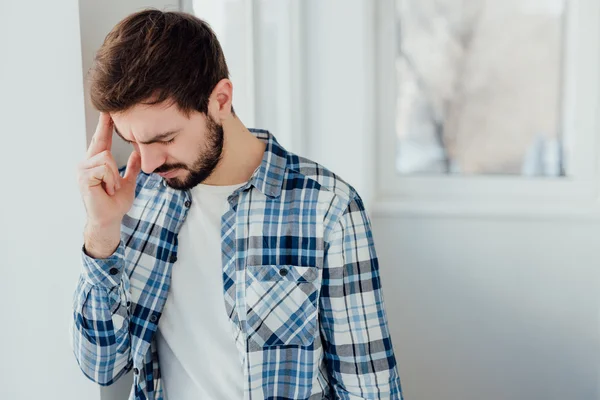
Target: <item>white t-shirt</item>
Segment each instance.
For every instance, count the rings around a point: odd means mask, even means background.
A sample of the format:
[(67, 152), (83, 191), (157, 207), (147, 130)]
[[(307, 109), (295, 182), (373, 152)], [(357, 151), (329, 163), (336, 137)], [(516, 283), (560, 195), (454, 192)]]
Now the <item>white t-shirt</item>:
[(221, 245), (221, 216), (228, 208), (227, 197), (242, 184), (231, 186), (212, 186), (200, 184), (191, 190), (192, 204), (178, 237), (178, 260), (173, 266), (171, 283), (167, 300), (158, 326), (157, 339), (159, 359), (166, 400), (195, 400), (199, 399), (230, 400), (239, 400), (243, 398), (243, 372), (230, 321), (225, 308), (223, 289)]

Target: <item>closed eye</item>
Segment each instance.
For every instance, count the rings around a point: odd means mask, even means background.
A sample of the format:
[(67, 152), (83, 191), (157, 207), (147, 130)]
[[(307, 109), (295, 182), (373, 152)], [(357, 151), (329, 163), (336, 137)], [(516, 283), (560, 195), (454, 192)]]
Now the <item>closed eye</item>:
[[(153, 139), (147, 141), (143, 141), (138, 144), (148, 145), (156, 143), (167, 145), (174, 143), (175, 138), (180, 131), (179, 129), (172, 131), (163, 133), (159, 135)], [(117, 129), (114, 125), (114, 130), (121, 139), (130, 144), (134, 145), (137, 143), (135, 142), (127, 140)], [(164, 141), (160, 140), (160, 139), (171, 136), (171, 135), (176, 134), (170, 140)]]

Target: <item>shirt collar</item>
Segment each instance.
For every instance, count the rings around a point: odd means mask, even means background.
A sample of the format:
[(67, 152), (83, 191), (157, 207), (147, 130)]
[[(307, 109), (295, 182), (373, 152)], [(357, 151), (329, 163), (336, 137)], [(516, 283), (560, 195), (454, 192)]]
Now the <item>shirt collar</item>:
[(272, 134), (266, 130), (254, 129), (249, 129), (257, 138), (265, 142), (266, 146), (263, 156), (262, 162), (252, 175), (248, 183), (254, 186), (265, 195), (269, 197), (278, 197), (282, 189), (287, 162), (287, 151), (280, 145)]

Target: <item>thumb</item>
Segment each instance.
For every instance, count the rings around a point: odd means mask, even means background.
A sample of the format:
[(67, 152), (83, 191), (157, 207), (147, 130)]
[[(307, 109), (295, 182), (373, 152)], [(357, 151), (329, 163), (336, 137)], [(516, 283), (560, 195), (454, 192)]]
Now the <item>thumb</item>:
[(137, 151), (133, 151), (129, 157), (124, 178), (126, 180), (135, 183), (136, 179), (138, 175), (141, 170), (141, 157)]

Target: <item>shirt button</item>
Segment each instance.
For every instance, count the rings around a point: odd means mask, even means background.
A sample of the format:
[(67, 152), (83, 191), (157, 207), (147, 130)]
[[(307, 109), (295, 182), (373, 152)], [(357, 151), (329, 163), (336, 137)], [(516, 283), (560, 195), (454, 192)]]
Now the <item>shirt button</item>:
[(150, 316), (150, 321), (154, 323), (156, 322), (158, 318), (156, 314), (154, 314)]
[(138, 368), (134, 368), (133, 371), (136, 376), (137, 374), (138, 376), (139, 372)]
[(279, 274), (283, 277), (284, 277), (288, 274), (288, 270), (284, 268), (282, 268), (279, 270)]
[(185, 201), (184, 206), (185, 204), (185, 207), (189, 208), (191, 206), (191, 202), (188, 200), (189, 201)]
[(177, 256), (175, 255), (171, 255), (170, 258), (170, 262), (173, 263), (177, 261)]
[(120, 271), (116, 268), (111, 268), (109, 271), (110, 274), (113, 275), (117, 275), (119, 272)]

